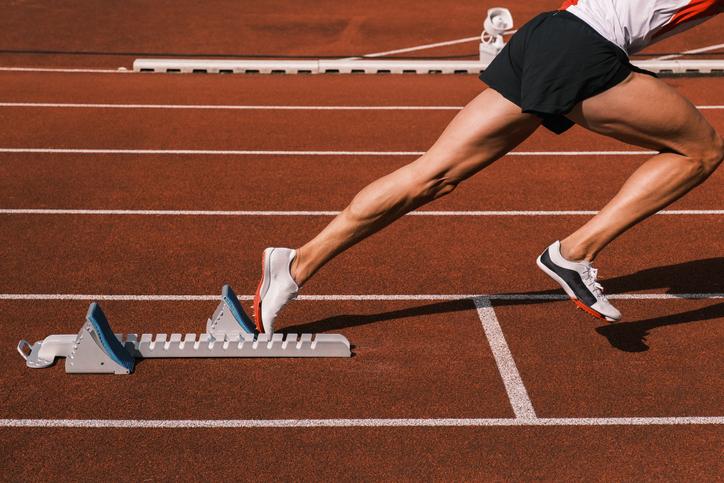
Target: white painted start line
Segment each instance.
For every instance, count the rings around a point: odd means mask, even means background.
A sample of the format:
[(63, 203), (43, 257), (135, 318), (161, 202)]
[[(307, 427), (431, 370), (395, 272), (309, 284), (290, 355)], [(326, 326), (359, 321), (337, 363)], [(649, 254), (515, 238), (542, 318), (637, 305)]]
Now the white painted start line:
[[(200, 149), (108, 149), (86, 148), (13, 148), (5, 147), (0, 149), (0, 153), (68, 154), (121, 154), (144, 155), (234, 155), (245, 156), (249, 155), (268, 156), (422, 156), (426, 151), (355, 151), (333, 150), (222, 150)], [(617, 150), (603, 150), (599, 151), (510, 151), (504, 156), (631, 156), (654, 155), (657, 151)]]
[[(285, 110), (302, 111), (460, 111), (465, 106), (439, 105), (248, 105), (226, 104), (155, 104), (133, 103), (84, 103), (30, 102), (0, 102), (0, 107), (11, 108), (67, 108), (90, 109), (156, 109), (179, 110)], [(699, 110), (717, 110), (724, 109), (724, 105), (696, 105)]]
[[(337, 216), (341, 211), (324, 210), (320, 211), (280, 210), (146, 210), (114, 209), (39, 209), (24, 208), (20, 209), (0, 209), (0, 215), (60, 215), (97, 216), (192, 216), (207, 217), (211, 216), (232, 217), (317, 217)], [(514, 210), (504, 211), (464, 210), (435, 211), (419, 210), (408, 213), (404, 216), (453, 217), (544, 217), (567, 216), (592, 216), (598, 214), (597, 210), (540, 210), (536, 211)], [(683, 216), (724, 215), (724, 210), (706, 209), (699, 210), (665, 210), (659, 211), (654, 215)]]
[(698, 417), (619, 417), (597, 418), (453, 418), (401, 419), (362, 418), (356, 419), (197, 419), (171, 420), (111, 419), (0, 419), (0, 427), (29, 428), (142, 428), (151, 429), (250, 428), (342, 428), (365, 427), (438, 427), (539, 426), (639, 426), (718, 425), (724, 424), (724, 417)]

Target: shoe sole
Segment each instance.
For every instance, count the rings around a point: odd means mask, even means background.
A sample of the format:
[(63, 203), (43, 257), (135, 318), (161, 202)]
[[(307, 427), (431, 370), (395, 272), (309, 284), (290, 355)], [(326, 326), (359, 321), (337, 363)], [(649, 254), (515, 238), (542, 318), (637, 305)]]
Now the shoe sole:
[(259, 282), (255, 295), (253, 304), (254, 320), (256, 328), (259, 333), (264, 333), (263, 321), (261, 319), (262, 300), (261, 299), (265, 281), (267, 281), (270, 274), (267, 274), (266, 269), (268, 265), (267, 261), (271, 254), (271, 250), (267, 250), (265, 249), (262, 255), (262, 276)]
[(536, 263), (541, 270), (555, 280), (563, 289), (570, 299), (574, 302), (578, 309), (582, 310), (592, 316), (599, 319), (611, 322), (615, 322), (616, 320), (602, 314), (581, 302), (565, 281), (541, 262), (541, 255), (536, 259)]

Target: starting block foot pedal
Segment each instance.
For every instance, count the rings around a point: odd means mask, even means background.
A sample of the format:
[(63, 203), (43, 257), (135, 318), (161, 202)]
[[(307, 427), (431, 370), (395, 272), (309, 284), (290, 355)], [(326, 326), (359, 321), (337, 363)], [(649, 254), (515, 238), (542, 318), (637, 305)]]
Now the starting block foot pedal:
[(86, 316), (86, 320), (77, 335), (51, 335), (31, 346), (27, 341), (21, 340), (18, 345), (18, 350), (25, 359), (28, 367), (35, 368), (41, 368), (51, 366), (57, 357), (66, 357), (65, 368), (67, 373), (104, 373), (129, 374), (134, 371), (135, 359), (126, 349), (112, 330), (105, 315), (98, 304), (94, 302), (90, 306)]
[(84, 323), (77, 335), (51, 335), (31, 345), (25, 340), (20, 341), (17, 348), (29, 368), (41, 368), (51, 366), (57, 357), (66, 357), (65, 370), (70, 373), (104, 373), (129, 374), (133, 372), (136, 358), (237, 358), (292, 357), (299, 358), (322, 357), (351, 357), (350, 343), (342, 334), (256, 334), (254, 324), (245, 312), (230, 286), (225, 285), (222, 290), (221, 299), (212, 317), (207, 320), (206, 334), (129, 334), (125, 336), (113, 332), (105, 315), (97, 303), (91, 303)]
[(135, 359), (124, 347), (113, 332), (105, 315), (97, 303), (91, 303), (87, 313), (86, 320), (77, 336), (70, 353), (66, 358), (66, 372), (73, 373), (104, 373), (129, 374), (134, 371)]
[(212, 316), (207, 322), (206, 333), (218, 339), (227, 340), (239, 339), (242, 334), (253, 334), (257, 331), (255, 324), (251, 319), (244, 311), (236, 295), (228, 284), (222, 287), (221, 300)]

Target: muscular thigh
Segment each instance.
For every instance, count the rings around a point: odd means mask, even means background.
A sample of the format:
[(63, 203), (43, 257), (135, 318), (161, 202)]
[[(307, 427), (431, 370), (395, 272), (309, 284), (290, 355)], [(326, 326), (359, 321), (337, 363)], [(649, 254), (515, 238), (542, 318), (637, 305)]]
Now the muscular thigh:
[(470, 102), (464, 109), (457, 114), (427, 153), (409, 166), (417, 172), (424, 172), (431, 177), (442, 176), (460, 181), (475, 173), (511, 150), (533, 133), (541, 123), (540, 119), (532, 114), (522, 113), (520, 107), (509, 101), (493, 89), (487, 89)]
[(613, 137), (631, 144), (660, 151), (670, 151), (687, 155), (701, 147), (710, 146), (718, 134), (691, 103), (674, 89), (661, 80), (645, 74), (633, 73), (625, 81), (602, 93), (579, 103), (568, 116), (578, 124), (592, 131)]

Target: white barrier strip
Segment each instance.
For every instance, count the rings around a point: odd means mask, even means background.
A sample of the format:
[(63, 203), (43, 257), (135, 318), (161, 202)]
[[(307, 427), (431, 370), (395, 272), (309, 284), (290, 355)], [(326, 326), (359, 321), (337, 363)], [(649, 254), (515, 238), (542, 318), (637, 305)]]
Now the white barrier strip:
[[(138, 210), (114, 209), (28, 209), (0, 209), (0, 215), (82, 215), (147, 216), (222, 216), (233, 217), (252, 216), (256, 217), (291, 216), (313, 217), (320, 216), (337, 216), (341, 211), (326, 210), (322, 211), (301, 211), (297, 210), (285, 211), (263, 210), (256, 211), (250, 210), (231, 211), (219, 210)], [(589, 216), (596, 215), (599, 211), (591, 210), (571, 210), (557, 211), (553, 210), (529, 211), (518, 210), (504, 211), (485, 211), (481, 210), (463, 211), (459, 210), (443, 211), (433, 211), (419, 210), (407, 214), (406, 216), (461, 217), (535, 217), (558, 216)], [(684, 216), (724, 215), (724, 210), (705, 209), (703, 210), (663, 210), (656, 213), (656, 215)]]
[(475, 298), (474, 303), (493, 355), (511, 405), (516, 418), (529, 419), (535, 419), (536, 415), (533, 406), (516, 365), (512, 354), (505, 338), (490, 300), (485, 298)]
[[(258, 61), (185, 59), (138, 59), (134, 62), (132, 71), (124, 68), (112, 69), (33, 67), (0, 67), (0, 72), (90, 73), (126, 74), (143, 71), (162, 72), (191, 72), (195, 70), (212, 73), (227, 72), (232, 73), (283, 73), (287, 74), (308, 73), (314, 74), (331, 72), (340, 73), (411, 73), (424, 74), (435, 73), (450, 74), (457, 73), (476, 74), (485, 70), (488, 64), (474, 61), (425, 60), (405, 61), (385, 60), (336, 60)], [(721, 73), (724, 69), (724, 60), (661, 60), (653, 59), (633, 62), (637, 66), (654, 72), (676, 74), (700, 74)]]
[[(191, 73), (192, 72), (217, 73), (284, 73), (288, 74), (305, 73), (315, 74), (326, 73), (337, 73), (341, 74), (360, 73), (370, 74), (383, 73), (402, 74), (406, 73), (427, 74), (435, 73), (444, 74), (477, 74), (487, 69), (488, 63), (477, 61), (439, 60), (424, 59), (414, 60), (286, 60), (227, 60), (193, 59), (136, 59), (133, 64), (134, 71)], [(724, 72), (724, 61), (720, 60), (652, 60), (633, 61), (634, 65), (654, 72), (673, 74), (703, 74)]]
[(724, 417), (695, 417), (620, 417), (598, 418), (466, 418), (384, 419), (379, 418), (337, 419), (249, 419), (245, 420), (233, 419), (226, 420), (222, 419), (151, 420), (133, 419), (0, 419), (0, 427), (31, 428), (130, 428), (167, 429), (222, 428), (313, 428), (336, 427), (348, 428), (357, 427), (477, 427), (500, 426), (659, 426), (698, 425), (724, 425)]
[[(163, 109), (174, 110), (178, 109), (199, 110), (259, 110), (328, 111), (460, 111), (465, 106), (448, 106), (420, 105), (416, 106), (396, 105), (387, 106), (383, 105), (366, 106), (356, 105), (227, 105), (205, 104), (146, 104), (132, 103), (128, 104), (114, 103), (58, 103), (36, 102), (0, 102), (0, 107), (27, 108), (81, 108), (104, 109)], [(724, 105), (700, 105), (695, 107), (701, 110), (711, 110), (724, 109)]]
[[(243, 155), (296, 156), (418, 156), (423, 155), (425, 151), (347, 151), (303, 150), (230, 150), (176, 149), (105, 149), (83, 148), (0, 148), (0, 153), (26, 153), (49, 154), (107, 154), (162, 155)], [(513, 151), (506, 154), (508, 156), (625, 156), (655, 155), (656, 151)]]
[[(515, 294), (373, 294), (301, 295), (294, 300), (302, 301), (453, 301), (472, 300), (482, 298), (494, 301), (549, 301), (568, 300), (567, 296), (560, 294), (534, 293), (519, 293)], [(5, 293), (0, 295), (0, 300), (42, 300), (49, 301), (53, 300), (74, 301), (145, 301), (149, 302), (172, 301), (216, 301), (220, 298), (218, 294), (201, 295), (187, 294), (162, 294), (158, 295), (130, 294), (79, 294)], [(608, 294), (607, 298), (611, 300), (711, 300), (724, 298), (724, 293), (713, 293), (638, 293)], [(253, 300), (253, 295), (239, 295), (238, 299), (246, 301)]]

